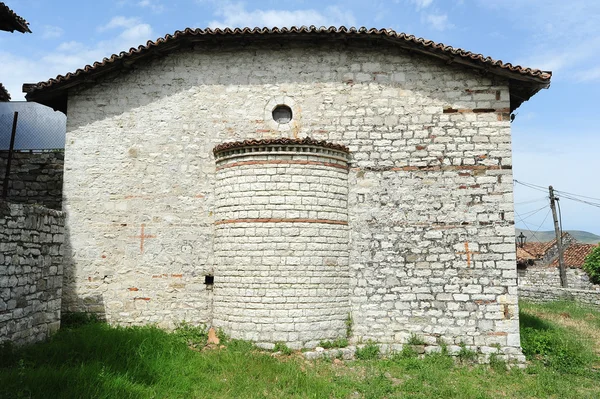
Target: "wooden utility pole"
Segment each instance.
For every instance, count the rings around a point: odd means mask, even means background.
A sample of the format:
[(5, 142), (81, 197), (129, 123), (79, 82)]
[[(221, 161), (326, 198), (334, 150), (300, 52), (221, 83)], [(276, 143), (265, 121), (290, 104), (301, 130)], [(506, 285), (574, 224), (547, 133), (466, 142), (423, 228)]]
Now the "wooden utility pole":
[(557, 200), (554, 195), (554, 191), (552, 186), (549, 186), (550, 204), (553, 216), (554, 222), (554, 226), (558, 251), (559, 269), (561, 287), (566, 288), (568, 287), (566, 272), (563, 255), (562, 237), (557, 217), (555, 202)]

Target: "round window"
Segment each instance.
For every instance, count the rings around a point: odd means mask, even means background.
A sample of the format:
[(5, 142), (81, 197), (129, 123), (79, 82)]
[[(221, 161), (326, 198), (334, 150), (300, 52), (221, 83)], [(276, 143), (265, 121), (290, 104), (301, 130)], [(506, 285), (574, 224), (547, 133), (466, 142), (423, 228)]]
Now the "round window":
[(279, 124), (285, 124), (289, 123), (292, 119), (293, 113), (292, 115), (292, 111), (290, 107), (286, 105), (278, 105), (273, 109), (272, 114), (272, 116), (275, 122)]

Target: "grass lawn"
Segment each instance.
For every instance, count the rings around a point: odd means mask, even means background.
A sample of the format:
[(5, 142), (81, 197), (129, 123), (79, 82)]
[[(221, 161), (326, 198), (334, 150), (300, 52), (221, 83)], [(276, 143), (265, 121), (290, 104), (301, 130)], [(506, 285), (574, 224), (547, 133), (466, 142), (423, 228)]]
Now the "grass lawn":
[(48, 342), (20, 349), (0, 347), (0, 398), (397, 398), (600, 398), (600, 313), (571, 303), (562, 302), (543, 305), (521, 304), (522, 345), (531, 364), (524, 370), (514, 368), (508, 371), (500, 361), (488, 366), (458, 364), (449, 356), (438, 354), (418, 359), (409, 350), (385, 359), (346, 361), (307, 361), (298, 353), (277, 356), (257, 350), (249, 343), (229, 339), (221, 349), (202, 350), (205, 334), (200, 329), (185, 327), (174, 333), (167, 333), (154, 327), (116, 328), (98, 322), (76, 323), (63, 329)]

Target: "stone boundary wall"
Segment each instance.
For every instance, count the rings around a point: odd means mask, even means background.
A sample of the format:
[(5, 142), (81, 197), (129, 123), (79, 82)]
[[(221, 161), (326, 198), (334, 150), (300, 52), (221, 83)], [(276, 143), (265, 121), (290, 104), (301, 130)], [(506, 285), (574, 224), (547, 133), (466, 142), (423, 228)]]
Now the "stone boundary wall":
[(17, 204), (0, 201), (0, 344), (6, 341), (11, 341), (17, 345), (33, 343), (44, 339), (59, 328), (62, 289), (64, 225), (65, 219), (62, 212), (38, 206)]
[[(558, 267), (548, 266), (530, 266), (525, 269), (518, 269), (519, 286), (536, 287), (540, 287), (544, 288), (549, 287), (560, 287), (560, 279)], [(600, 286), (595, 285), (590, 282), (589, 277), (585, 271), (579, 268), (567, 268), (567, 280), (569, 288), (583, 290), (593, 290), (600, 289)]]
[(519, 293), (520, 299), (526, 299), (532, 302), (538, 302), (538, 303), (555, 301), (560, 300), (572, 300), (582, 304), (588, 305), (600, 308), (600, 290), (587, 290), (552, 287), (519, 287)]
[[(39, 204), (52, 209), (61, 210), (62, 206), (62, 198), (64, 151), (50, 152), (17, 152), (13, 153), (9, 183), (8, 198), (11, 202), (16, 203)], [(5, 175), (8, 157), (8, 151), (0, 151), (0, 181), (3, 181)]]

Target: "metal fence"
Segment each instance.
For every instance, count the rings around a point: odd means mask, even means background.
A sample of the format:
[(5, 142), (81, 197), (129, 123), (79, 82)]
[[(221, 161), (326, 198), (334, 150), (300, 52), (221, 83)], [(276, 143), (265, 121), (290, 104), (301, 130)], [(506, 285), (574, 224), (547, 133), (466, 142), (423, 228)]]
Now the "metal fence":
[[(16, 153), (38, 153), (63, 151), (65, 143), (66, 123), (66, 115), (36, 103), (18, 102), (0, 103), (0, 177), (2, 181), (2, 198), (7, 200), (10, 191), (17, 192), (15, 188), (23, 186), (22, 182), (15, 184), (15, 180), (23, 177), (23, 173), (15, 173), (15, 159), (19, 158)], [(28, 189), (21, 189), (18, 196), (22, 196)], [(31, 180), (28, 175), (26, 180)]]
[[(13, 150), (20, 151), (44, 151), (60, 149), (64, 149), (66, 126), (66, 115), (36, 103), (20, 102), (9, 102), (7, 103), (0, 103), (0, 151), (6, 151), (10, 150), (11, 138), (14, 125), (16, 128), (14, 138), (14, 143)], [(15, 115), (17, 120), (15, 125)]]

